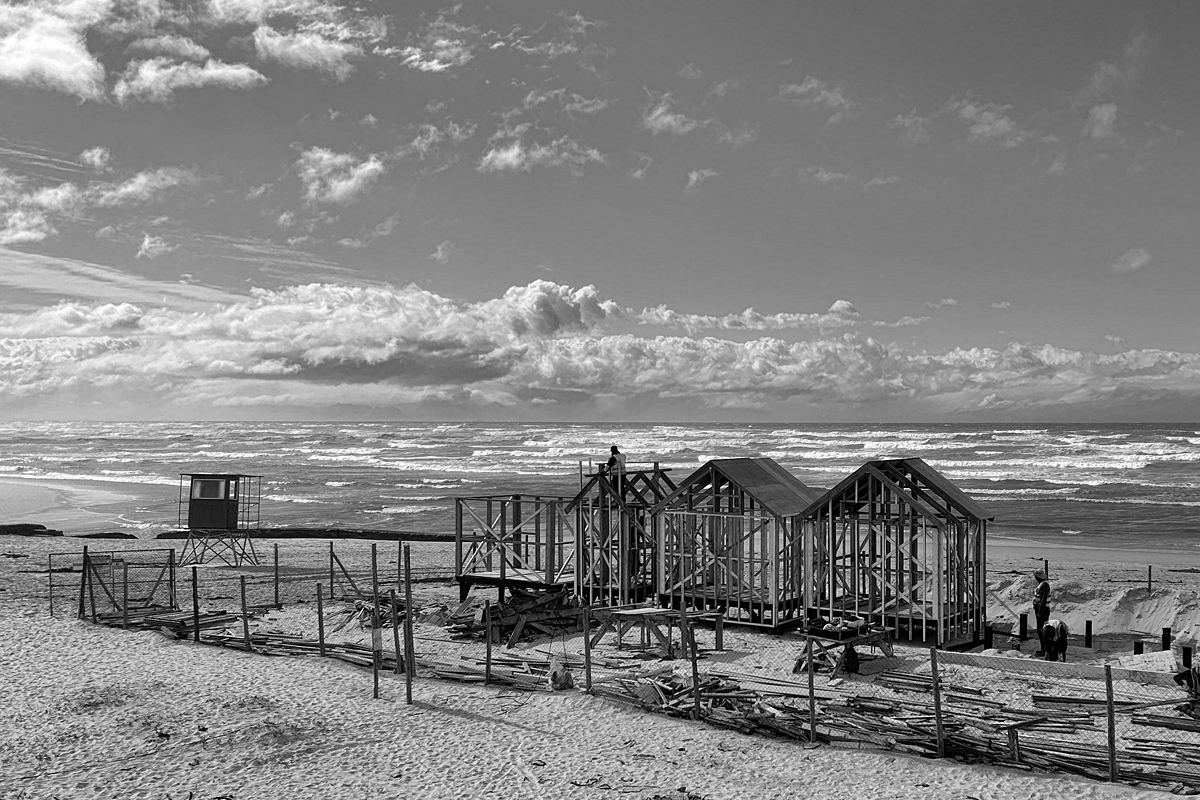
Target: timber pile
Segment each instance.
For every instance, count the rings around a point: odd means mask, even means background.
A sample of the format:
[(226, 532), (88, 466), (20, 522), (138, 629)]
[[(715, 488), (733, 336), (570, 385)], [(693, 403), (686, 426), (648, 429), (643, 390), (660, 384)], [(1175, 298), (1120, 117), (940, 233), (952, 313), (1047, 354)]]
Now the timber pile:
[[(354, 625), (360, 629), (368, 629), (372, 627), (375, 616), (378, 612), (379, 627), (390, 627), (392, 623), (392, 609), (390, 601), (386, 596), (381, 596), (378, 606), (369, 599), (359, 599), (351, 605), (330, 612), (331, 624), (331, 632), (337, 632)], [(406, 609), (402, 601), (397, 600), (396, 607), (397, 624), (403, 623), (406, 613)]]
[[(174, 611), (160, 607), (159, 608), (129, 609), (124, 615), (120, 612), (108, 612), (97, 615), (97, 622), (113, 627), (123, 627), (126, 619), (130, 628), (141, 630), (159, 630), (175, 638), (191, 638), (196, 630), (196, 619), (193, 611)], [(206, 611), (199, 614), (199, 629), (204, 630), (219, 628), (225, 628), (240, 620), (240, 616), (224, 611)]]
[[(319, 655), (321, 651), (319, 642), (281, 633), (251, 633), (249, 637), (252, 651), (261, 655), (284, 656)], [(358, 666), (370, 668), (373, 664), (373, 652), (371, 646), (345, 642), (326, 642), (324, 646), (325, 656), (345, 661)], [(245, 650), (245, 639), (243, 635), (225, 634), (216, 634), (204, 638), (205, 643), (236, 649)], [(398, 656), (393, 650), (385, 649), (381, 651), (380, 668), (389, 671), (399, 671), (403, 669), (404, 661), (402, 653)]]
[[(510, 648), (522, 640), (533, 640), (542, 636), (554, 638), (582, 630), (584, 612), (575, 597), (564, 592), (544, 592), (513, 588), (505, 601), (490, 608), (493, 640), (505, 641)], [(484, 638), (485, 614), (482, 605), (468, 601), (446, 615), (445, 626), (455, 637)]]

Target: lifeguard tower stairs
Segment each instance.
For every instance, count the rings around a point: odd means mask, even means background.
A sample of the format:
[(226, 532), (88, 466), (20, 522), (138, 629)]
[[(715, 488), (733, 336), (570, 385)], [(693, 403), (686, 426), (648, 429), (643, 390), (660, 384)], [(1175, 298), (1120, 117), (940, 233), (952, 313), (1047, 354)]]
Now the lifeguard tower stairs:
[(179, 492), (179, 526), (189, 531), (179, 562), (181, 566), (219, 561), (229, 566), (258, 565), (258, 558), (250, 533), (260, 530), (261, 476), (234, 474), (181, 474)]

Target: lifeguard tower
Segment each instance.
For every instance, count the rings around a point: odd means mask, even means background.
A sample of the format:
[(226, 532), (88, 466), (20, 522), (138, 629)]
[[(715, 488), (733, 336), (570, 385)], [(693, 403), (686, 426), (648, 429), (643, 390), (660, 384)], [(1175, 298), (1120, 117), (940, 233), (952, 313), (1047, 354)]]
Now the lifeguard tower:
[(260, 529), (261, 476), (233, 474), (181, 474), (179, 493), (179, 526), (186, 526), (188, 534), (179, 563), (183, 565), (207, 563), (211, 560), (219, 560), (230, 566), (257, 565), (258, 559), (250, 533)]

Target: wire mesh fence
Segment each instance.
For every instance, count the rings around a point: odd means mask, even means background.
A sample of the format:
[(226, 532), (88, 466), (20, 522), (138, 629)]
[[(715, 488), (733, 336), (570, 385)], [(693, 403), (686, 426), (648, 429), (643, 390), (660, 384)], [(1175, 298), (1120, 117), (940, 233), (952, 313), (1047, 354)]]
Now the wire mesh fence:
[[(234, 570), (201, 566), (173, 570), (174, 553), (89, 553), (97, 598), (93, 601), (75, 555), (52, 557), (50, 570), (54, 608), (95, 610), (96, 619), (114, 624), (109, 596), (143, 598), (158, 566), (165, 562), (173, 591), (161, 605), (127, 606), (126, 617), (184, 638), (266, 654), (326, 656), (371, 670), (373, 691), (380, 692), (380, 674), (404, 678), (410, 694), (413, 677), (460, 681), (528, 691), (580, 690), (633, 706), (749, 733), (852, 747), (882, 748), (1021, 768), (1054, 770), (1187, 793), (1200, 790), (1200, 710), (1195, 693), (1174, 682), (1172, 674), (1077, 663), (1051, 663), (1008, 654), (954, 653), (892, 643), (886, 631), (858, 630), (848, 639), (799, 631), (778, 635), (727, 625), (713, 612), (656, 608), (645, 605), (591, 608), (565, 593), (509, 591), (503, 603), (477, 593), (463, 600), (447, 571), (430, 564), (406, 562), (404, 547), (341, 548), (331, 544), (311, 549), (304, 561), (290, 561), (271, 548), (262, 565)], [(385, 682), (383, 692), (399, 692), (399, 683)]]

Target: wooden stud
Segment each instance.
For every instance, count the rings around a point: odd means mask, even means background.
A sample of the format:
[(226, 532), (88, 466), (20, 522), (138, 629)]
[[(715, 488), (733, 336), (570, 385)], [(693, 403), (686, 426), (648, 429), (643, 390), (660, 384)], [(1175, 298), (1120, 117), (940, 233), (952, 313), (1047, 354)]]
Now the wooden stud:
[(1116, 726), (1115, 708), (1111, 665), (1104, 665), (1106, 692), (1108, 747), (1109, 780), (1116, 783), (1119, 779), (1119, 773), (1117, 761)]
[(197, 566), (193, 564), (191, 568), (192, 588), (193, 614), (193, 638), (196, 643), (200, 642), (200, 632), (198, 580)]
[(247, 606), (246, 593), (246, 584), (244, 575), (239, 575), (240, 586), (241, 608), (244, 647), (247, 652), (251, 651), (251, 647), (248, 622), (249, 618)]
[(316, 596), (318, 623), (318, 651), (320, 656), (325, 656), (325, 632), (323, 612), (323, 596), (321, 584), (319, 582), (316, 586)]
[(936, 740), (937, 738), (937, 755), (940, 759), (945, 756), (945, 741), (943, 725), (943, 717), (941, 695), (940, 678), (937, 661), (937, 648), (931, 648), (931, 679), (934, 705)]

